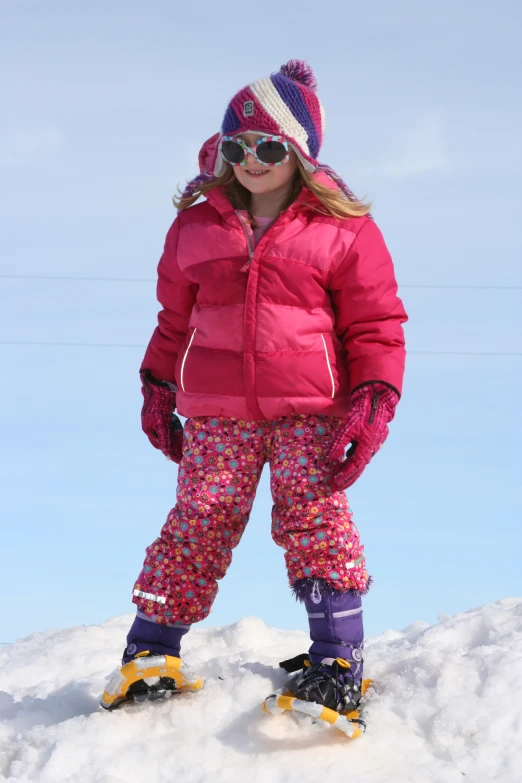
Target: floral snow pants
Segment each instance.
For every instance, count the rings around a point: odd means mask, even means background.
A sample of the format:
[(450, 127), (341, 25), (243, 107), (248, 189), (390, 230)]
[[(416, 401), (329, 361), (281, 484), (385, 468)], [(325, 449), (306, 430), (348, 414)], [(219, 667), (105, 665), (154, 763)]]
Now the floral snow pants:
[(334, 492), (325, 482), (332, 464), (325, 459), (327, 451), (340, 418), (300, 414), (269, 421), (250, 421), (216, 417), (196, 417), (185, 421), (183, 457), (179, 467), (176, 505), (169, 514), (160, 536), (147, 549), (143, 569), (135, 584), (133, 600), (140, 611), (156, 622), (169, 624), (198, 622), (208, 616), (218, 590), (217, 580), (223, 578), (248, 521), (263, 466), (269, 461), (273, 502), (272, 517), (272, 537), (284, 550), (290, 585), (302, 579), (323, 579), (338, 591), (357, 590), (363, 593), (369, 585), (363, 550), (345, 492)]

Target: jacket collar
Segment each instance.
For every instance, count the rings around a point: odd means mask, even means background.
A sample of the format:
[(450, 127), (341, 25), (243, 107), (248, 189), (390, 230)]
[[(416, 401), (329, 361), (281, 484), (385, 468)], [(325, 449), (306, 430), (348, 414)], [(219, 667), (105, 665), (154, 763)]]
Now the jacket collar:
[[(220, 187), (215, 187), (206, 193), (205, 197), (209, 203), (218, 211), (225, 222), (233, 222), (237, 217), (236, 211), (228, 198), (224, 189)], [(305, 211), (311, 204), (320, 203), (316, 197), (308, 188), (303, 186), (298, 196), (287, 209), (284, 213), (287, 220), (291, 219), (300, 211)], [(312, 175), (315, 180), (326, 186), (337, 189), (337, 187), (326, 173), (322, 172), (317, 172)]]

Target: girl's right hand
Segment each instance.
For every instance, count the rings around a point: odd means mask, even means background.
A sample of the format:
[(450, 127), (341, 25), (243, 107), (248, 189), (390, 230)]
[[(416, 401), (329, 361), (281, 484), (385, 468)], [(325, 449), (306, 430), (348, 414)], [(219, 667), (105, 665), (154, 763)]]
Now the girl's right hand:
[(142, 382), (142, 392), (144, 399), (141, 414), (142, 428), (152, 445), (161, 451), (169, 459), (179, 464), (182, 457), (183, 433), (183, 426), (178, 416), (174, 413), (176, 406), (176, 395), (167, 384), (158, 381), (147, 371), (142, 371), (140, 375)]

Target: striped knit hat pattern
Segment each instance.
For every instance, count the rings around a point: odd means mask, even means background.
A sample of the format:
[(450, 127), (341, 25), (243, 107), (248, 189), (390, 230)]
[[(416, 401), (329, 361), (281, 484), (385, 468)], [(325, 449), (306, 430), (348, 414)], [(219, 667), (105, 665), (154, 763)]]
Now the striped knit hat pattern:
[(224, 173), (227, 166), (219, 151), (219, 139), (223, 136), (252, 132), (284, 136), (297, 154), (304, 168), (309, 172), (324, 171), (351, 200), (355, 197), (344, 182), (327, 166), (319, 163), (318, 156), (322, 144), (325, 125), (325, 113), (316, 91), (317, 82), (311, 68), (305, 61), (293, 59), (282, 66), (278, 72), (254, 82), (241, 89), (230, 101), (225, 114), (220, 134), (216, 134), (214, 155), (199, 176), (189, 182), (182, 197), (190, 197), (200, 184), (211, 181)]
[[(299, 155), (306, 169), (314, 172), (318, 164), (317, 159), (323, 138), (325, 119), (324, 110), (316, 93), (317, 82), (310, 67), (302, 60), (290, 60), (287, 64), (282, 66), (279, 72), (250, 84), (238, 92), (231, 101), (226, 111), (221, 130), (221, 135), (234, 135), (254, 130), (269, 135), (282, 135), (288, 140)], [(221, 159), (221, 165), (214, 172), (218, 177), (225, 169), (226, 163)]]

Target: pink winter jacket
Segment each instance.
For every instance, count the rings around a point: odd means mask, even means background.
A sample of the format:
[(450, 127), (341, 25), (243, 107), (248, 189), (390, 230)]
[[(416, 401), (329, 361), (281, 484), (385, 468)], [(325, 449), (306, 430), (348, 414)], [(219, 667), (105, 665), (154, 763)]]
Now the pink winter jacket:
[[(169, 230), (158, 270), (158, 299), (163, 307), (142, 364), (155, 378), (177, 384), (177, 409), (182, 416), (230, 416), (252, 420), (269, 420), (296, 413), (315, 413), (333, 416), (347, 415), (351, 390), (369, 381), (385, 381), (401, 393), (405, 359), (403, 328), (406, 315), (397, 291), (392, 261), (378, 227), (370, 217), (339, 220), (313, 211), (306, 203), (315, 198), (305, 187), (294, 203), (279, 216), (254, 249), (250, 227), (234, 209), (221, 188), (209, 191), (205, 200), (180, 213)], [(325, 173), (315, 174), (324, 184), (334, 186)]]

